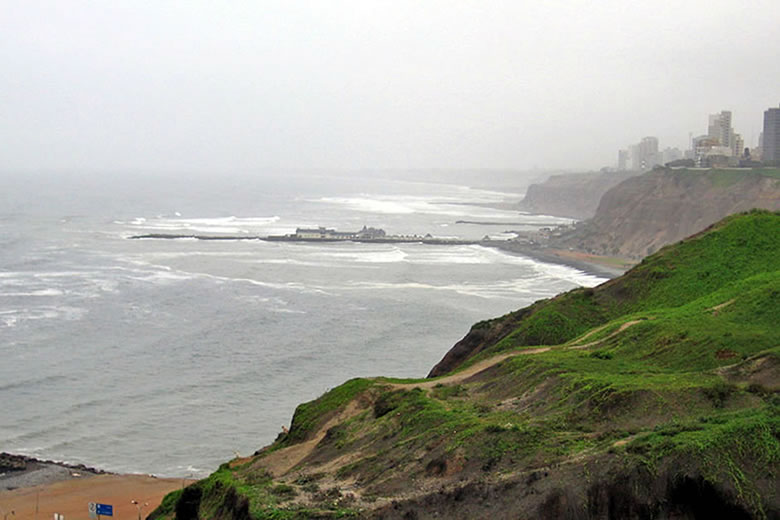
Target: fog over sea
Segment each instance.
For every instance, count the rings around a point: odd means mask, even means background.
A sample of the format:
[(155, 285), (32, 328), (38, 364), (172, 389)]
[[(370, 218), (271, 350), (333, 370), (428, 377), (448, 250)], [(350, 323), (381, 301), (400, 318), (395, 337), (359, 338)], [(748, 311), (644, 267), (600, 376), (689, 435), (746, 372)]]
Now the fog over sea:
[[(550, 264), (480, 246), (432, 246), (419, 244), (289, 243), (254, 241), (128, 240), (131, 235), (149, 233), (260, 235), (291, 233), (299, 226), (323, 226), (355, 231), (364, 225), (384, 228), (389, 234), (415, 234), (465, 238), (508, 237), (507, 229), (531, 229), (541, 222), (556, 224), (569, 220), (527, 215), (486, 206), (522, 198), (519, 192), (499, 188), (479, 189), (461, 185), (328, 175), (287, 174), (284, 178), (223, 176), (222, 181), (148, 176), (23, 175), (5, 175), (0, 200), (0, 450), (89, 465), (112, 471), (202, 477), (239, 452), (244, 456), (273, 441), (283, 425), (289, 425), (295, 406), (355, 376), (422, 377), (479, 320), (494, 317), (580, 285), (593, 286), (604, 280), (569, 267)], [(460, 220), (534, 223), (526, 226), (455, 224)]]

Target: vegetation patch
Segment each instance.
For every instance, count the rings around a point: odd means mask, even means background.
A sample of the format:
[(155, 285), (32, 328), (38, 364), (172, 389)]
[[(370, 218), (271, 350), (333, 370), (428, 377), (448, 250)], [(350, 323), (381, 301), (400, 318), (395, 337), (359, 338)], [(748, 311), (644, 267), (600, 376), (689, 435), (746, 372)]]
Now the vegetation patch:
[(303, 440), (313, 431), (327, 419), (328, 414), (342, 407), (358, 395), (375, 384), (371, 379), (355, 378), (329, 391), (316, 400), (299, 405), (295, 410), (289, 433), (284, 440), (285, 445)]

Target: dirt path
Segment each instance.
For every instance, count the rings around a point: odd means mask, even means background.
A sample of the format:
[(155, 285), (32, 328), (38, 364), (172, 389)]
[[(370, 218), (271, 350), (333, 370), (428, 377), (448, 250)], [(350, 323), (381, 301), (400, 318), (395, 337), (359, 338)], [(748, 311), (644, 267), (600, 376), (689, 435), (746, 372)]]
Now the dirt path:
[(278, 477), (287, 473), (297, 465), (307, 456), (313, 451), (316, 446), (325, 436), (328, 430), (334, 426), (358, 414), (362, 409), (354, 399), (338, 414), (333, 417), (322, 426), (315, 436), (310, 439), (276, 451), (261, 459), (260, 464), (268, 470), (274, 477)]
[[(260, 464), (264, 467), (276, 478), (288, 473), (312, 452), (319, 442), (323, 439), (330, 428), (356, 415), (362, 410), (355, 401), (351, 401), (344, 410), (325, 423), (313, 437), (307, 440), (276, 451), (261, 459)], [(450, 384), (462, 381), (510, 357), (534, 354), (549, 351), (552, 347), (541, 347), (498, 355), (482, 361), (456, 374), (435, 380), (418, 383), (402, 384), (398, 383), (390, 384), (390, 388), (431, 388), (438, 384)]]
[(403, 389), (418, 388), (428, 389), (440, 384), (449, 384), (461, 382), (495, 365), (508, 358), (523, 355), (530, 355), (550, 351), (552, 347), (541, 347), (509, 352), (495, 356), (481, 361), (467, 368), (452, 375), (418, 383), (395, 383), (388, 385), (392, 388), (405, 388)]
[[(479, 362), (467, 368), (452, 375), (424, 382), (403, 384), (404, 383), (396, 383), (389, 385), (394, 388), (422, 388), (426, 389), (431, 388), (439, 384), (449, 384), (461, 382), (511, 357), (537, 354), (549, 351), (555, 348), (563, 348), (562, 344), (556, 346), (542, 347), (519, 350), (497, 355)], [(610, 334), (605, 338), (584, 344), (564, 347), (570, 349), (583, 349), (600, 343), (624, 331), (630, 327), (646, 319), (642, 318), (624, 323), (615, 331)], [(579, 340), (581, 341), (594, 334), (606, 327), (608, 325), (604, 325), (593, 330), (588, 333)]]
[(712, 311), (712, 316), (716, 316), (718, 315), (720, 310), (727, 306), (732, 305), (735, 301), (735, 299), (732, 299), (720, 304), (706, 310)]
[(577, 342), (578, 343), (583, 341), (607, 327), (609, 323), (603, 325), (596, 328), (592, 329), (579, 339)]
[[(578, 345), (573, 345), (566, 348), (570, 349), (584, 349), (601, 343), (607, 340), (624, 331), (628, 328), (642, 321), (646, 321), (643, 319), (639, 319), (637, 320), (629, 321), (624, 323), (615, 331), (610, 334), (604, 338), (584, 344)], [(597, 332), (605, 327), (606, 325), (592, 331), (579, 340), (581, 341), (587, 338), (592, 334)]]
[[(316, 446), (324, 437), (330, 428), (356, 415), (361, 409), (356, 402), (352, 400), (343, 411), (327, 421), (311, 439), (274, 452), (263, 458), (261, 464), (275, 477), (279, 477), (289, 472), (313, 451)], [(454, 384), (459, 383), (509, 358), (524, 355), (532, 355), (550, 351), (554, 348), (563, 348), (559, 345), (518, 350), (497, 355), (479, 362), (463, 370), (451, 375), (427, 381), (415, 383), (390, 383), (388, 387), (400, 389), (410, 389), (414, 388), (429, 389), (441, 384)], [(623, 323), (618, 329), (605, 338), (582, 345), (570, 346), (569, 349), (583, 349), (601, 342), (616, 335), (643, 319)], [(603, 329), (606, 325), (593, 330), (585, 335), (581, 340)]]

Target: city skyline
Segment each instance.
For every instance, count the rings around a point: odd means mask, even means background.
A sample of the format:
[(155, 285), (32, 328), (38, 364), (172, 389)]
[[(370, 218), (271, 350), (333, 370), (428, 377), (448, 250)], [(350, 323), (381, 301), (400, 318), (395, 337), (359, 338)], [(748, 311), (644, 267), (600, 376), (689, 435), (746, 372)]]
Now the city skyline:
[[(661, 165), (684, 158), (694, 160), (697, 165), (701, 165), (703, 157), (711, 156), (730, 157), (737, 163), (740, 158), (748, 164), (754, 163), (756, 159), (764, 159), (768, 161), (777, 161), (780, 150), (780, 108), (769, 107), (762, 115), (762, 129), (754, 143), (746, 142), (742, 134), (736, 132), (732, 123), (733, 115), (729, 109), (707, 115), (707, 133), (690, 132), (687, 146), (680, 148), (676, 146), (666, 146), (662, 149), (658, 138), (651, 135), (643, 137), (637, 143), (628, 145), (618, 150), (616, 165), (617, 171), (632, 170), (649, 170), (655, 165)], [(769, 155), (763, 154), (763, 142), (765, 134), (769, 136), (768, 142), (771, 146)]]

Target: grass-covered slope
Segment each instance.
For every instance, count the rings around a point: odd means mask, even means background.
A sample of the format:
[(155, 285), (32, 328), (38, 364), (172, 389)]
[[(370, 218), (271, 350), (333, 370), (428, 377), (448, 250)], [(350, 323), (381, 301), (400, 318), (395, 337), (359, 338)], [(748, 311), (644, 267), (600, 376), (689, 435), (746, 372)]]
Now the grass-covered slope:
[(152, 518), (485, 518), (777, 518), (780, 513), (777, 479), (780, 468), (780, 323), (780, 213), (756, 212), (731, 217), (697, 236), (660, 251), (622, 277), (592, 290), (576, 290), (474, 328), (481, 333), (478, 349), (440, 377), (420, 380), (355, 379), (297, 408), (289, 433), (251, 457), (227, 463), (209, 478), (168, 497)]
[(431, 372), (430, 376), (438, 376), (450, 372), (480, 354), (490, 354), (525, 345), (553, 345), (563, 343), (620, 316), (646, 309), (681, 306), (726, 285), (759, 273), (780, 269), (780, 232), (780, 214), (763, 211), (755, 211), (748, 214), (729, 217), (693, 237), (665, 248), (644, 260), (624, 275), (593, 289), (577, 289), (496, 319), (476, 324), (468, 335), (455, 346)]

